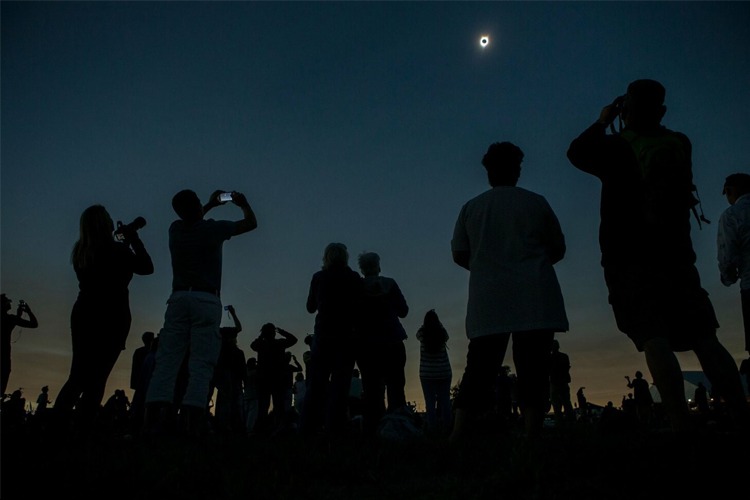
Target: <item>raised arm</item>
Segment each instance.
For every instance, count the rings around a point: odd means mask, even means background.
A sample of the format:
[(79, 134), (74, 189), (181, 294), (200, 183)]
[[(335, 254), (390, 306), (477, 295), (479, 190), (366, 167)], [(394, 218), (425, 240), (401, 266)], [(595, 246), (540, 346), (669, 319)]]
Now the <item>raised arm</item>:
[(288, 348), (296, 344), (298, 340), (297, 339), (293, 334), (280, 328), (277, 328), (277, 333), (283, 337), (284, 337), (285, 343), (285, 348)]
[(397, 314), (399, 318), (404, 318), (408, 315), (409, 309), (408, 305), (397, 283), (394, 282), (394, 286), (392, 290), (394, 301), (395, 309)]
[(228, 309), (228, 310), (233, 320), (235, 327), (236, 330), (238, 334), (242, 331), (242, 326), (233, 306), (229, 304)]
[(237, 192), (233, 192), (232, 203), (238, 206), (242, 209), (244, 217), (243, 219), (236, 222), (236, 228), (235, 235), (239, 235), (256, 229), (258, 225), (256, 217), (245, 196), (241, 193)]
[[(19, 307), (17, 312), (16, 325), (23, 328), (29, 328), (33, 329), (38, 327), (38, 323), (37, 319), (31, 310), (27, 303), (23, 308)], [(29, 318), (28, 320), (22, 318), (23, 312), (26, 312)]]

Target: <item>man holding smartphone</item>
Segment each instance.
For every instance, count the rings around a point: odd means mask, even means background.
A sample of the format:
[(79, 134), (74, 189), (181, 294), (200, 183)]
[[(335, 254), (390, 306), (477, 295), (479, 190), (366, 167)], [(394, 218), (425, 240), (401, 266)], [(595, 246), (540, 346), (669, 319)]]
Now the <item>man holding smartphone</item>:
[(216, 190), (204, 206), (193, 191), (185, 190), (173, 196), (172, 205), (180, 219), (174, 222), (169, 229), (169, 243), (173, 272), (173, 283), (156, 356), (156, 366), (147, 396), (146, 429), (150, 430), (162, 408), (173, 401), (175, 385), (180, 366), (189, 348), (190, 354), (188, 366), (189, 381), (182, 403), (181, 413), (189, 433), (196, 434), (205, 415), (206, 397), (221, 347), (219, 331), (222, 307), (220, 298), (223, 242), (233, 237), (254, 230), (257, 226), (256, 217), (244, 195), (233, 191), (231, 202), (242, 209), (244, 217), (238, 221), (204, 219), (204, 215), (213, 208), (226, 203), (219, 198), (225, 190)]
[[(2, 357), (0, 366), (2, 387), (0, 395), (4, 396), (7, 386), (11, 369), (11, 336), (13, 329), (17, 326), (24, 328), (38, 328), (38, 321), (28, 305), (23, 300), (19, 302), (18, 308), (15, 315), (8, 314), (12, 308), (12, 300), (8, 298), (5, 294), (2, 294), (2, 316), (1, 327), (2, 345), (0, 346)], [(29, 316), (28, 320), (22, 317), (25, 312)]]

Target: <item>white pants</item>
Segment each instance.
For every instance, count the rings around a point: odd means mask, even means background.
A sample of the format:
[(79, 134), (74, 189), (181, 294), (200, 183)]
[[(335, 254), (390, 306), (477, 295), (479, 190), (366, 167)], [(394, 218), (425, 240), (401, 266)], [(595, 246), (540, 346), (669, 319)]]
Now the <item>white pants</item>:
[(190, 355), (188, 366), (189, 372), (189, 381), (182, 404), (202, 408), (207, 406), (209, 386), (221, 348), (221, 339), (219, 331), (222, 307), (220, 299), (214, 295), (204, 292), (179, 291), (172, 293), (169, 299), (163, 327), (158, 338), (159, 342), (156, 358), (156, 364), (145, 402), (173, 402), (176, 379), (181, 365), (189, 347)]

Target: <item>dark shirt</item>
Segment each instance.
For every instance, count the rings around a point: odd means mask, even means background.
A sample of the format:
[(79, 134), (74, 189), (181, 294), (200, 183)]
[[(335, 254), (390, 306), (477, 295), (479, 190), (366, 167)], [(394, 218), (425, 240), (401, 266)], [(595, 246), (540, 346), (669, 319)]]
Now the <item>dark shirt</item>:
[(570, 368), (570, 364), (568, 355), (559, 351), (551, 354), (550, 383), (556, 384), (571, 383), (571, 378), (569, 372)]
[(221, 291), (222, 266), (222, 252), (223, 242), (230, 239), (236, 232), (236, 223), (232, 221), (216, 221), (212, 219), (202, 220), (190, 225), (181, 220), (174, 221), (169, 230), (169, 244), (173, 273), (173, 289), (194, 287), (209, 290)]
[(285, 350), (297, 343), (297, 338), (266, 339), (258, 338), (251, 344), (251, 348), (258, 353), (258, 357), (257, 368), (259, 372), (266, 373), (285, 374), (285, 368), (287, 364), (285, 357)]
[(644, 379), (640, 379), (636, 378), (630, 383), (628, 385), (629, 388), (633, 388), (634, 392), (634, 397), (635, 401), (639, 404), (649, 404), (653, 402), (649, 389), (649, 383)]
[[(570, 161), (577, 168), (602, 180), (601, 204), (600, 208), (601, 220), (599, 239), (602, 256), (602, 267), (611, 267), (650, 264), (662, 267), (678, 267), (694, 264), (696, 259), (690, 236), (690, 211), (684, 199), (690, 194), (677, 189), (660, 193), (657, 200), (648, 203), (646, 188), (634, 150), (625, 139), (617, 135), (607, 135), (604, 124), (595, 123), (572, 142), (567, 154)], [(642, 135), (676, 134), (682, 140), (688, 163), (691, 157), (691, 144), (686, 136), (660, 126)], [(655, 212), (658, 223), (654, 223), (645, 207)], [(692, 165), (682, 165), (680, 170), (690, 169)]]
[(137, 391), (139, 384), (139, 379), (141, 375), (145, 359), (149, 352), (150, 347), (144, 346), (135, 350), (133, 355), (131, 369), (130, 388)]
[(154, 269), (152, 261), (143, 244), (139, 239), (132, 242), (132, 251), (126, 244), (112, 241), (99, 249), (92, 261), (86, 268), (82, 269), (74, 264), (74, 269), (79, 282), (79, 290), (78, 302), (88, 304), (94, 304), (99, 307), (107, 308), (111, 306), (128, 304), (128, 286), (134, 274), (143, 275), (153, 274)]
[(369, 276), (364, 278), (364, 295), (359, 322), (357, 328), (362, 340), (370, 342), (387, 342), (402, 341), (407, 338), (406, 332), (398, 319), (407, 317), (409, 309), (404, 297), (397, 283), (393, 279), (380, 276)]
[(307, 303), (307, 309), (309, 313), (317, 312), (314, 330), (315, 334), (324, 337), (350, 334), (353, 330), (363, 296), (363, 279), (347, 266), (322, 270), (314, 274), (311, 283)]

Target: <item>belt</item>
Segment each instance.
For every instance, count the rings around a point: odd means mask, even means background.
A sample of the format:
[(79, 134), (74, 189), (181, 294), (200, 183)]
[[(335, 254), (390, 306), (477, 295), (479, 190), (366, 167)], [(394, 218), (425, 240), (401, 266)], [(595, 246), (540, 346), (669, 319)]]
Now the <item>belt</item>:
[(220, 297), (220, 291), (213, 288), (201, 287), (192, 287), (178, 286), (173, 288), (172, 292), (182, 291), (199, 292), (203, 292), (211, 294)]

